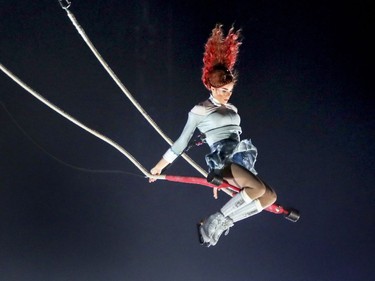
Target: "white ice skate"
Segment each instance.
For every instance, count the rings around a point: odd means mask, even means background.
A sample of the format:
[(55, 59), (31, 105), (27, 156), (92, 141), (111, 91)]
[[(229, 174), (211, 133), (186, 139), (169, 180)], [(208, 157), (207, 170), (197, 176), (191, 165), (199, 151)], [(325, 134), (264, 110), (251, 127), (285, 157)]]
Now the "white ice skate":
[(224, 216), (221, 212), (217, 212), (209, 217), (208, 219), (204, 221), (199, 225), (200, 239), (201, 244), (207, 245), (208, 247), (216, 245), (221, 235), (225, 232), (225, 236), (229, 233), (229, 229), (234, 225), (233, 220), (228, 217), (224, 217)]

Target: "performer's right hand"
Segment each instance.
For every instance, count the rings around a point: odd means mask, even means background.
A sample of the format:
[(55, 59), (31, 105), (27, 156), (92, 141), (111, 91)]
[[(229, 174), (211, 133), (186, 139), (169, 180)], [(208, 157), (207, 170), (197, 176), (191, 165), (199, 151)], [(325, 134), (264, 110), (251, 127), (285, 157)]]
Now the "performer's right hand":
[[(154, 175), (160, 175), (164, 169), (168, 166), (169, 163), (163, 158), (161, 158), (161, 159), (150, 171), (151, 174)], [(150, 183), (154, 182), (158, 179), (150, 177), (149, 180)]]
[[(150, 173), (153, 175), (160, 175), (161, 173), (161, 169), (156, 166), (150, 170)], [(151, 183), (156, 181), (158, 179), (150, 177), (149, 178), (149, 182)]]

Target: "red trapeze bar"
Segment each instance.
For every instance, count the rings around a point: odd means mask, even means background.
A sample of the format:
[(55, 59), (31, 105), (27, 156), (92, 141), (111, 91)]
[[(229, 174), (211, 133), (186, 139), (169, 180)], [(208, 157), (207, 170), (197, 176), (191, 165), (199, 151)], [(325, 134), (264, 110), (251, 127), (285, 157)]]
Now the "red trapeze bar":
[[(194, 184), (206, 186), (213, 188), (217, 188), (220, 189), (225, 188), (230, 189), (234, 192), (233, 196), (236, 192), (237, 194), (241, 189), (230, 184), (224, 181), (218, 186), (211, 183), (206, 180), (205, 178), (193, 177), (180, 176), (166, 175), (165, 180), (169, 181)], [(282, 206), (275, 203), (265, 209), (267, 211), (276, 214), (281, 214), (288, 215), (290, 212), (284, 209)]]
[(207, 186), (213, 188), (217, 188), (219, 189), (226, 188), (230, 189), (236, 193), (240, 191), (241, 190), (237, 187), (233, 186), (228, 183), (224, 181), (219, 185), (218, 186), (214, 184), (209, 182), (204, 178), (196, 177), (176, 176), (166, 175), (166, 180), (176, 182), (187, 183), (200, 185)]

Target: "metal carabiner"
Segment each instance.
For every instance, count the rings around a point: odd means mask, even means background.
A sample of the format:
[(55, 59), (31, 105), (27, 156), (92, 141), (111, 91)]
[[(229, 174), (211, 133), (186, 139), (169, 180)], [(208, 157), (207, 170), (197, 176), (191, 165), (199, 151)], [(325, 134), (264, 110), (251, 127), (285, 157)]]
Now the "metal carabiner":
[(71, 3), (69, 0), (58, 0), (60, 5), (62, 9), (66, 10), (70, 7)]

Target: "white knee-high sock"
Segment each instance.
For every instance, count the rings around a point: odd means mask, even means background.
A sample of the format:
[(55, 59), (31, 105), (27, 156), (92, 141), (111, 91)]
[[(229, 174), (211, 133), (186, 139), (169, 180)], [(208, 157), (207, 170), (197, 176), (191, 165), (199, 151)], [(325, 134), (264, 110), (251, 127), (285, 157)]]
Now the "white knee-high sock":
[(256, 199), (249, 203), (248, 203), (241, 208), (231, 213), (229, 216), (233, 221), (234, 222), (236, 222), (247, 218), (256, 214), (257, 214), (263, 210), (263, 208), (259, 200), (257, 199)]
[(234, 212), (242, 208), (246, 205), (252, 202), (253, 200), (246, 194), (245, 190), (242, 190), (232, 198), (221, 208), (221, 212), (225, 217), (229, 216)]

